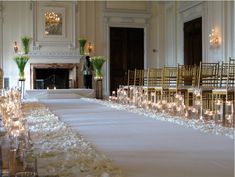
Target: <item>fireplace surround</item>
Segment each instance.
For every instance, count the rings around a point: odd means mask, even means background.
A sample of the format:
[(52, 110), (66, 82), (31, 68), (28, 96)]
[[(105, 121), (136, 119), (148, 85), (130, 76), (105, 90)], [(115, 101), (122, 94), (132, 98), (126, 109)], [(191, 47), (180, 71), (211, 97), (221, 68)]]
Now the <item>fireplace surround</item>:
[(80, 78), (79, 75), (79, 71), (80, 65), (76, 63), (31, 63), (30, 66), (30, 89), (51, 89), (56, 88), (63, 89), (74, 88), (78, 88), (80, 84), (79, 83)]

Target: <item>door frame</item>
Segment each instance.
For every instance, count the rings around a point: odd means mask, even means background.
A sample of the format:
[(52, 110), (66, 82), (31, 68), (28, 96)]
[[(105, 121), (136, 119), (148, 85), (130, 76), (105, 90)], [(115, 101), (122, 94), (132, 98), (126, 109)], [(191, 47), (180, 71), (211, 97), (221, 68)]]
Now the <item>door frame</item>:
[(206, 23), (207, 20), (208, 22), (208, 15), (204, 10), (207, 6), (207, 2), (203, 2), (201, 1), (199, 2), (191, 3), (191, 5), (186, 8), (179, 9), (180, 18), (179, 21), (179, 25), (178, 29), (179, 29), (177, 41), (178, 39), (180, 46), (179, 45), (179, 50), (177, 56), (177, 62), (180, 64), (184, 64), (184, 32), (183, 27), (186, 22), (193, 20), (197, 18), (202, 17), (202, 61), (204, 62), (208, 62), (207, 57), (208, 59), (208, 39), (207, 33), (208, 35), (208, 26)]
[[(183, 27), (184, 31), (183, 29), (184, 33), (184, 64), (187, 64), (185, 63), (189, 64), (191, 62), (187, 61), (189, 60), (189, 58), (186, 57), (185, 59), (185, 53), (187, 50), (185, 50), (185, 40), (188, 39), (188, 36), (185, 30), (188, 26), (189, 28), (189, 26), (193, 28), (193, 30), (189, 31), (193, 33), (193, 36), (195, 36), (195, 28), (194, 26), (196, 22), (198, 25), (198, 21), (200, 23), (201, 27), (200, 32), (201, 30), (201, 36), (200, 36), (201, 38), (201, 57), (199, 61), (197, 59), (195, 62), (195, 59), (193, 64), (195, 64), (199, 65), (202, 60), (203, 57), (202, 56), (203, 56), (202, 51), (203, 51), (202, 48), (202, 42), (203, 44), (202, 35), (202, 17), (199, 17), (184, 23)], [(185, 25), (187, 24), (185, 23), (190, 23), (190, 25), (189, 24)], [(195, 38), (196, 37), (193, 37), (193, 41)], [(192, 46), (193, 48), (196, 46)], [(189, 51), (189, 48), (188, 49)], [(193, 53), (194, 55), (194, 52)], [(187, 60), (186, 59), (187, 58)]]
[[(141, 50), (143, 50), (143, 55), (142, 55), (143, 57), (140, 61), (144, 63), (141, 63), (141, 68), (146, 68), (145, 63), (147, 63), (146, 58), (144, 55), (145, 53), (145, 48), (144, 43), (145, 45), (144, 37), (145, 33), (144, 28), (133, 28), (127, 27), (129, 28), (123, 27), (109, 27), (109, 48), (108, 48), (110, 52), (111, 46), (110, 44), (111, 40), (110, 42), (111, 32), (111, 28), (116, 28), (115, 30), (121, 31), (124, 30), (126, 32), (132, 29), (133, 32), (133, 29), (137, 29), (139, 33), (140, 31), (141, 33), (141, 35), (140, 35), (143, 39), (142, 38), (143, 42), (142, 43), (140, 43), (144, 45), (140, 47), (142, 47)], [(112, 90), (110, 90), (111, 87), (112, 89), (112, 86), (110, 84), (114, 82), (112, 81), (111, 80), (112, 77), (111, 77), (113, 73), (112, 73), (111, 69), (113, 65), (111, 67), (111, 53), (109, 53), (109, 76), (110, 78), (109, 83), (109, 87), (110, 93), (111, 95)], [(126, 69), (128, 69), (128, 65), (130, 68), (131, 64), (130, 67), (128, 64), (129, 62), (122, 59), (120, 59), (120, 60), (125, 63), (121, 63), (123, 64), (126, 63), (126, 67), (125, 69), (124, 65), (122, 67), (126, 73), (127, 74), (127, 70)], [(123, 78), (123, 82), (126, 78), (127, 80), (127, 75), (124, 75), (123, 77), (120, 77), (120, 79)], [(119, 83), (119, 85), (124, 85), (120, 83)], [(126, 50), (128, 56), (128, 49), (127, 51)], [(136, 53), (135, 51), (132, 52)], [(133, 61), (134, 63), (133, 64), (136, 62), (134, 61)], [(114, 80), (116, 79), (114, 78), (113, 78)], [(128, 42), (127, 44), (129, 44)], [(128, 37), (128, 34), (127, 35)], [(128, 61), (128, 58), (127, 59)]]
[[(104, 87), (104, 95), (108, 96), (109, 95), (110, 95), (110, 59), (109, 61), (110, 55), (110, 29), (111, 27), (136, 28), (140, 28), (144, 29), (144, 68), (147, 68), (148, 66), (148, 61), (147, 59), (148, 53), (147, 49), (148, 45), (147, 40), (148, 42), (148, 36), (149, 30), (147, 21), (145, 18), (145, 23), (138, 24), (133, 22), (135, 21), (134, 20), (130, 20), (134, 23), (121, 23), (109, 22), (108, 19), (105, 25), (104, 32), (107, 35), (103, 36), (107, 39), (103, 40), (106, 41), (107, 47), (105, 51), (106, 55), (108, 59), (106, 63), (105, 68), (106, 73), (105, 75), (103, 89)], [(149, 16), (146, 16), (146, 18), (148, 17), (149, 19)]]

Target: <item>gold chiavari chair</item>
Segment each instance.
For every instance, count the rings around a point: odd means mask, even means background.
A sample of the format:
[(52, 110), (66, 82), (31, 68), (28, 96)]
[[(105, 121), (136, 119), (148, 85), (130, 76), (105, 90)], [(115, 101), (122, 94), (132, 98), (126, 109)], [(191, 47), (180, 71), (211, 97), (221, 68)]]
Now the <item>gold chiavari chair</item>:
[(136, 86), (143, 86), (144, 78), (144, 72), (143, 71), (145, 70), (141, 69), (135, 69), (134, 84)]
[(230, 100), (234, 101), (235, 84), (235, 59), (232, 59), (230, 56), (229, 60), (228, 75), (227, 80), (226, 91), (227, 89), (226, 100)]
[(195, 66), (194, 75), (194, 77), (192, 77), (192, 87), (189, 87), (187, 90), (187, 94), (186, 105), (187, 107), (192, 106), (193, 106), (195, 100), (193, 92), (194, 92), (194, 90), (199, 88), (198, 83), (199, 78), (200, 66)]
[(193, 88), (195, 88), (197, 81), (198, 67), (195, 65), (180, 65), (179, 63), (177, 70), (177, 85), (176, 92), (179, 93), (183, 94), (184, 98), (184, 102), (186, 106), (189, 106), (189, 102), (190, 102), (192, 98), (190, 94), (188, 93), (192, 93)]
[(156, 68), (154, 69), (150, 69), (149, 71), (149, 75), (148, 84), (152, 91), (153, 88), (153, 90), (152, 94), (153, 100), (152, 100), (155, 104), (157, 101), (161, 101), (162, 88), (163, 80), (163, 73), (164, 69), (162, 68)]
[(143, 70), (141, 69), (136, 69), (132, 70), (128, 70), (127, 85), (125, 85), (125, 87), (138, 86), (142, 86), (143, 84)]
[(218, 94), (221, 90), (223, 93), (226, 89), (227, 81), (229, 64), (230, 63), (222, 62), (221, 63), (219, 66), (219, 69), (217, 79), (217, 84), (216, 84), (214, 89), (213, 87), (212, 93), (212, 97), (215, 93), (215, 96), (217, 92)]
[(135, 74), (135, 70), (130, 70), (129, 68), (128, 72), (127, 85), (128, 86), (133, 86), (134, 84)]
[(130, 98), (131, 99), (135, 102), (137, 103), (134, 103), (138, 105), (136, 106), (140, 106), (142, 103), (140, 102), (142, 102), (144, 98), (143, 97), (143, 89), (142, 89), (144, 82), (144, 70), (142, 69), (135, 69), (134, 85), (134, 89), (132, 90), (133, 94), (133, 98), (134, 99)]
[(140, 89), (142, 94), (143, 100), (145, 104), (146, 107), (148, 105), (149, 97), (148, 81), (148, 79), (149, 69), (144, 69), (143, 72), (143, 85), (141, 89)]
[[(160, 100), (161, 93), (162, 89), (162, 73), (163, 69), (161, 68), (148, 68), (147, 72), (147, 74), (145, 70), (145, 72), (144, 87), (143, 87), (148, 96), (148, 100), (150, 100), (155, 103), (156, 103), (156, 101)], [(147, 75), (147, 79), (146, 77)]]
[(143, 88), (148, 86), (148, 79), (149, 75), (148, 77), (149, 71), (149, 69), (144, 69), (143, 72)]
[(167, 101), (168, 102), (173, 102), (174, 100), (174, 95), (176, 91), (177, 81), (177, 67), (164, 67), (163, 75), (162, 86), (161, 100), (163, 100), (163, 99)]
[(198, 79), (198, 88), (200, 88), (201, 92), (202, 109), (207, 110), (212, 110), (212, 91), (214, 87), (215, 89), (218, 84), (218, 78), (219, 62), (217, 63), (205, 63), (201, 62), (200, 65)]
[[(229, 61), (229, 63), (224, 63), (223, 61), (220, 67), (220, 72), (218, 78), (218, 87), (213, 89), (212, 92), (212, 96), (213, 110), (215, 114), (217, 114), (216, 109), (216, 105), (218, 105), (222, 106), (223, 111), (222, 114), (222, 123), (224, 124), (228, 123), (227, 122), (225, 118), (225, 115), (228, 114), (228, 110), (226, 110), (226, 104), (232, 104), (230, 105), (234, 106), (234, 102), (235, 82), (235, 59), (232, 59), (230, 56)], [(232, 115), (232, 119), (228, 121), (234, 126), (234, 110), (230, 111)], [(234, 109), (232, 106), (230, 109)], [(216, 118), (217, 120), (217, 115)]]
[(135, 77), (135, 70), (133, 70), (129, 69), (128, 72), (127, 82), (126, 83), (128, 84), (123, 87), (127, 92), (129, 98), (131, 98), (133, 94), (132, 92), (131, 94), (134, 85), (135, 83), (135, 79), (134, 81)]

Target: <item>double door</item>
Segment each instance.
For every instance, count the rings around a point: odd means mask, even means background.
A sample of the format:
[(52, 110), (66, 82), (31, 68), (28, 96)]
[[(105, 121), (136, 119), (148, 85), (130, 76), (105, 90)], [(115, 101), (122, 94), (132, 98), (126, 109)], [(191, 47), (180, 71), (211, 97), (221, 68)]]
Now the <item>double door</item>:
[(142, 28), (127, 28), (111, 27), (110, 30), (110, 94), (112, 91), (116, 91), (120, 84), (121, 85), (126, 85), (127, 83), (127, 77), (128, 69), (143, 69), (144, 67), (144, 29)]

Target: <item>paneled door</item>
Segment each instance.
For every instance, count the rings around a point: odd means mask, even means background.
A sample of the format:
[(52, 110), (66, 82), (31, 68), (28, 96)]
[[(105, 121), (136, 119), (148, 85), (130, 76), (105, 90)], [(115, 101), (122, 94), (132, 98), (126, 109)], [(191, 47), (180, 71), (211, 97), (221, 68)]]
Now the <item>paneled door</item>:
[(144, 67), (144, 29), (142, 28), (126, 28), (114, 27), (110, 27), (110, 94), (112, 91), (116, 91), (120, 84), (121, 85), (126, 85), (127, 83), (127, 73), (128, 69), (143, 69)]
[(202, 60), (202, 19), (201, 17), (185, 23), (184, 24), (184, 64), (189, 65), (195, 65), (193, 64), (199, 65)]

